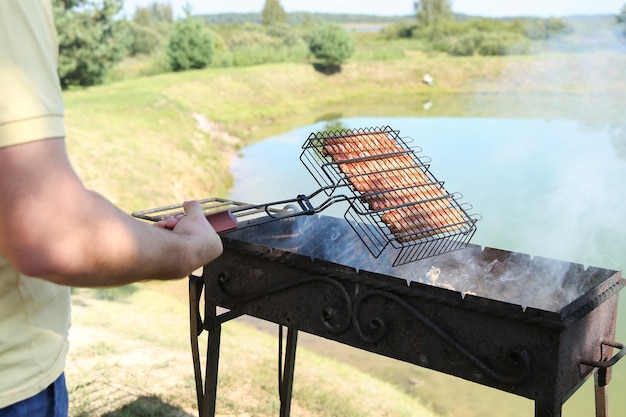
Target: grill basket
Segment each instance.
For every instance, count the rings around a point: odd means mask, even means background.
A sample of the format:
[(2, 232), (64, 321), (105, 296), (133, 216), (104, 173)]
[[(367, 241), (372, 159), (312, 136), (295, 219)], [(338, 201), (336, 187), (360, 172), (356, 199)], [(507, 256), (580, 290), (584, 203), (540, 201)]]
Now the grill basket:
[[(467, 245), (474, 234), (479, 216), (467, 214), (472, 206), (459, 203), (461, 194), (450, 194), (443, 185), (430, 171), (430, 158), (418, 155), (422, 149), (408, 146), (409, 138), (402, 139), (398, 131), (388, 126), (350, 130), (346, 129), (311, 134), (304, 144), (300, 159), (321, 187), (329, 194), (340, 188), (349, 188), (356, 198), (347, 198), (349, 206), (344, 216), (375, 258), (389, 245), (399, 251), (394, 262), (395, 266), (463, 248)], [(417, 230), (393, 231), (390, 222), (402, 223), (408, 220), (411, 225), (430, 225)]]

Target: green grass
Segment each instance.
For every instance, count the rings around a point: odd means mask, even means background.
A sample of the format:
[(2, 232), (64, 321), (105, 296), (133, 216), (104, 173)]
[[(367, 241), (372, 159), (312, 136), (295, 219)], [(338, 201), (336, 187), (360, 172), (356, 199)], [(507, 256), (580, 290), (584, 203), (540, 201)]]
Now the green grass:
[[(75, 290), (73, 296), (74, 321), (71, 333), (71, 349), (66, 373), (70, 399), (70, 416), (110, 417), (197, 416), (192, 364), (188, 339), (188, 307), (177, 298), (163, 293), (153, 286), (136, 285), (130, 294), (124, 294), (120, 300), (101, 298), (97, 290)], [(292, 410), (294, 415), (329, 417), (398, 416), (430, 417), (435, 415), (420, 403), (417, 397), (408, 396), (396, 388), (350, 367), (316, 355), (300, 347), (297, 354)], [(234, 321), (223, 325), (217, 407), (219, 415), (237, 415), (276, 416), (280, 406), (277, 388), (277, 338)]]

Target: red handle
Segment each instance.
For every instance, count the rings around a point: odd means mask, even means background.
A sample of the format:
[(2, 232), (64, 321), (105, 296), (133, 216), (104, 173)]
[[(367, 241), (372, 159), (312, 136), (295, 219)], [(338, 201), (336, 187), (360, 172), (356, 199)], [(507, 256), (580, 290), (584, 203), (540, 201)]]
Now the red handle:
[(205, 216), (209, 222), (218, 234), (219, 233), (237, 228), (238, 223), (237, 220), (234, 216), (230, 211), (221, 211), (223, 212), (212, 213)]

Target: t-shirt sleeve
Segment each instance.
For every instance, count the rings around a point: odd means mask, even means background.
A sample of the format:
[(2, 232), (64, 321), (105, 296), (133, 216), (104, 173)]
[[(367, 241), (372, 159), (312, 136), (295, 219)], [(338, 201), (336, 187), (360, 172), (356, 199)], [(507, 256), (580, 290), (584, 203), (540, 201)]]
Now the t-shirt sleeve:
[(42, 139), (65, 136), (63, 99), (57, 71), (58, 55), (58, 43), (50, 0), (0, 0), (0, 147), (8, 146)]

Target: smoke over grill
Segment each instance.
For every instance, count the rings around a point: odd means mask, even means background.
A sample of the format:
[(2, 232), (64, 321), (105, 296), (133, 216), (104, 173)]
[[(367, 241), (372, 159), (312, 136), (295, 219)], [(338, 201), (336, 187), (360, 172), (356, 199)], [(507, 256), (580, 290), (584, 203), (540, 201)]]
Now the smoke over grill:
[(311, 257), (350, 266), (356, 269), (374, 272), (395, 277), (406, 281), (423, 283), (459, 292), (464, 296), (468, 294), (539, 309), (556, 312), (590, 289), (598, 278), (594, 268), (587, 269), (580, 265), (489, 248), (483, 249), (475, 245), (456, 251), (404, 265), (392, 266), (396, 253), (391, 249), (375, 259), (343, 219), (324, 217), (324, 227), (320, 227), (319, 216), (294, 217), (278, 224), (267, 224), (230, 233), (227, 236)]

